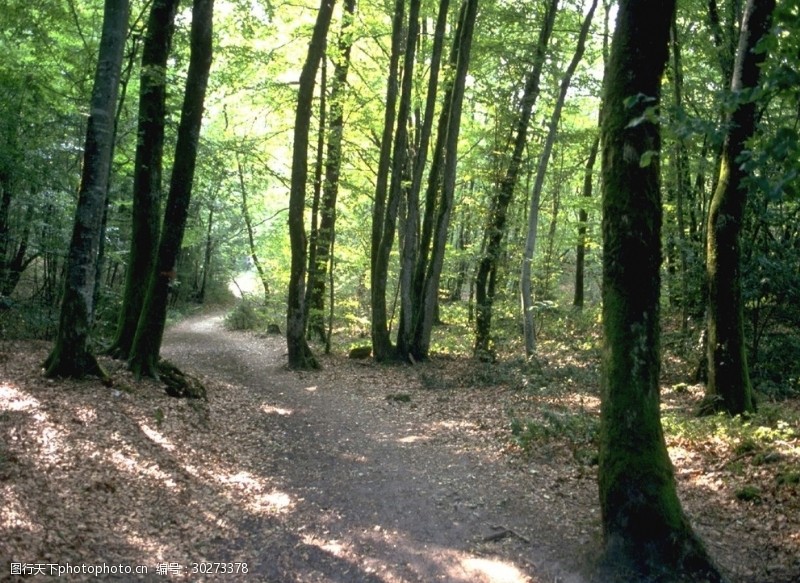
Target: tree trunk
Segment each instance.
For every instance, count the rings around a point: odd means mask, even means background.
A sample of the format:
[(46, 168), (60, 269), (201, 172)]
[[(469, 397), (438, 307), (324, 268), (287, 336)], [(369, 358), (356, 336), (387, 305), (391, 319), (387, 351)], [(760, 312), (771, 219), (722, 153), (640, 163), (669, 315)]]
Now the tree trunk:
[(129, 252), (123, 300), (114, 339), (108, 353), (120, 359), (128, 358), (143, 304), (146, 287), (143, 283), (148, 280), (154, 265), (159, 237), (163, 155), (165, 127), (166, 75), (167, 64), (174, 28), (174, 22), (179, 0), (155, 0), (149, 15), (143, 48), (140, 80), (137, 143), (134, 166), (131, 246)]
[(538, 97), (540, 77), (545, 61), (547, 48), (552, 31), (557, 10), (558, 0), (550, 0), (545, 17), (540, 30), (535, 52), (533, 67), (527, 78), (522, 99), (522, 108), (515, 128), (514, 147), (506, 172), (491, 202), (490, 214), (485, 232), (486, 246), (479, 264), (475, 280), (476, 304), (476, 336), (474, 350), (475, 357), (482, 360), (494, 360), (494, 352), (490, 342), (492, 310), (496, 284), (498, 262), (501, 254), (508, 208), (513, 197), (522, 161), (522, 157), (527, 141), (527, 132), (534, 105)]
[(307, 259), (307, 243), (305, 231), (304, 212), (308, 174), (308, 150), (313, 98), (317, 72), (321, 60), (324, 56), (327, 33), (332, 16), (334, 0), (322, 0), (320, 6), (310, 42), (307, 57), (300, 76), (294, 134), (289, 215), (289, 230), (292, 255), (288, 294), (287, 329), (288, 366), (292, 369), (303, 370), (320, 368), (306, 340), (305, 299), (305, 283)]
[(157, 367), (166, 319), (170, 287), (176, 280), (176, 267), (181, 248), (192, 190), (207, 85), (212, 58), (213, 46), (212, 30), (214, 0), (194, 0), (192, 12), (190, 59), (173, 166), (162, 231), (158, 247), (156, 263), (148, 279), (147, 290), (130, 353), (129, 368), (137, 377), (144, 376), (158, 377)]
[(731, 87), (731, 92), (738, 98), (738, 104), (730, 116), (724, 145), (719, 180), (710, 205), (706, 240), (708, 296), (708, 380), (705, 400), (700, 412), (725, 411), (734, 415), (755, 410), (748, 368), (743, 323), (743, 304), (741, 288), (740, 237), (748, 187), (745, 182), (747, 176), (746, 143), (755, 133), (756, 105), (752, 93), (759, 83), (760, 65), (766, 59), (766, 50), (757, 51), (756, 47), (764, 36), (768, 34), (775, 0), (749, 0), (745, 8)]
[[(440, 0), (434, 34), (424, 115), (415, 140), (416, 155), (413, 163), (411, 183), (406, 194), (406, 214), (404, 244), (401, 251), (401, 314), (398, 335), (398, 352), (402, 360), (408, 359), (413, 341), (415, 321), (422, 298), (423, 281), (429, 253), (435, 205), (435, 198), (439, 183), (438, 177), (443, 139), (440, 131), (434, 150), (429, 189), (426, 204), (422, 238), (420, 239), (419, 195), (431, 137), (437, 99), (440, 70), (449, 5), (449, 0)], [(444, 127), (446, 117), (449, 110), (452, 81), (445, 92), (445, 103), (441, 113), (440, 130)]]
[(242, 201), (242, 212), (248, 237), (248, 243), (251, 259), (255, 267), (264, 291), (264, 304), (266, 305), (270, 295), (270, 288), (266, 272), (258, 256), (256, 247), (254, 231), (252, 223), (252, 217), (249, 208), (247, 190), (242, 166), (238, 151), (236, 155), (237, 161), (237, 170)]
[[(308, 246), (307, 280), (305, 288), (304, 309), (304, 320), (306, 324), (307, 340), (313, 339), (312, 328), (319, 330), (324, 315), (322, 311), (315, 311), (311, 306), (311, 299), (313, 292), (313, 283), (318, 280), (318, 259), (317, 254), (318, 248), (321, 200), (322, 196), (325, 143), (325, 136), (328, 110), (327, 99), (327, 47), (325, 47), (320, 61), (319, 116), (314, 168), (313, 192), (311, 210), (311, 222)], [(314, 320), (315, 326), (310, 325), (309, 318)], [(324, 341), (324, 335), (320, 335), (319, 339)]]
[(352, 24), (356, 7), (356, 0), (345, 0), (343, 18), (337, 46), (338, 53), (335, 59), (330, 98), (330, 120), (328, 130), (324, 180), (322, 186), (322, 196), (319, 227), (316, 245), (316, 267), (313, 278), (309, 273), (309, 317), (308, 328), (309, 334), (328, 342), (323, 315), (325, 306), (325, 291), (328, 266), (331, 260), (336, 218), (336, 211), (342, 156), (342, 143), (344, 123), (344, 112), (343, 105), (346, 92), (353, 36), (349, 32)]
[[(550, 158), (557, 133), (561, 114), (572, 77), (585, 52), (585, 43), (597, 5), (597, 0), (593, 0), (580, 31), (575, 52), (561, 82), (559, 94), (549, 123), (548, 132), (539, 162), (528, 214), (528, 229), (522, 262), (520, 280), (526, 356), (531, 358), (536, 350), (531, 273), (531, 267), (536, 241), (538, 221), (538, 207)], [(557, 215), (554, 211), (553, 220), (555, 221)]]
[[(586, 237), (588, 221), (588, 213), (585, 207), (581, 207), (579, 211), (578, 241), (576, 249), (576, 267), (573, 306), (580, 309), (584, 306), (585, 292), (585, 269)], [(584, 176), (582, 192), (583, 198), (587, 200), (591, 198), (593, 190), (593, 178), (594, 168), (599, 148), (599, 133), (594, 139), (592, 143), (584, 172)]]
[[(681, 331), (685, 337), (688, 333), (688, 327), (690, 310), (688, 252), (688, 242), (685, 221), (685, 200), (691, 189), (691, 182), (689, 177), (687, 143), (683, 137), (679, 136), (675, 140), (674, 164), (675, 168), (675, 184), (677, 240), (680, 274), (679, 291), (679, 303), (681, 310)], [(677, 37), (677, 23), (673, 20), (670, 39), (673, 77), (675, 107), (679, 112), (683, 110), (683, 78), (681, 52), (681, 44)]]
[(62, 302), (59, 326), (54, 348), (45, 362), (46, 376), (81, 377), (92, 374), (105, 378), (105, 374), (89, 350), (88, 341), (91, 323), (96, 258), (99, 242), (100, 227), (108, 182), (114, 131), (113, 127), (129, 13), (127, 0), (105, 0), (103, 26), (87, 128), (81, 184), (72, 237), (67, 262), (67, 274)]
[(392, 147), (395, 124), (397, 116), (396, 108), (399, 88), (398, 71), (404, 32), (403, 19), (405, 10), (404, 0), (396, 0), (393, 21), (390, 61), (387, 82), (385, 117), (381, 145), (372, 221), (371, 260), (371, 310), (372, 314), (371, 331), (374, 358), (379, 361), (392, 360), (395, 355), (389, 332), (386, 298), (386, 291), (390, 253), (393, 242), (398, 200), (390, 200), (389, 178), (392, 159)]
[(601, 581), (663, 581), (696, 580), (722, 581), (699, 539), (695, 536), (678, 500), (674, 475), (661, 427), (659, 383), (660, 355), (659, 312), (662, 214), (659, 179), (660, 134), (658, 125), (647, 118), (646, 111), (659, 105), (661, 79), (667, 58), (669, 29), (675, 5), (674, 1), (654, 3), (637, 0), (621, 1), (607, 74), (602, 114), (603, 240), (603, 317), (605, 344), (601, 385), (601, 416), (599, 473), (598, 478), (605, 551), (599, 575)]
[(453, 206), (456, 182), (457, 149), (460, 130), (462, 107), (477, 15), (478, 0), (467, 0), (466, 7), (459, 29), (459, 35), (455, 77), (449, 109), (442, 167), (441, 193), (437, 207), (433, 244), (424, 282), (422, 301), (419, 306), (420, 314), (416, 319), (413, 353), (418, 359), (425, 359), (428, 355), (433, 324), (438, 321), (438, 297), (440, 276), (443, 266), (451, 211)]

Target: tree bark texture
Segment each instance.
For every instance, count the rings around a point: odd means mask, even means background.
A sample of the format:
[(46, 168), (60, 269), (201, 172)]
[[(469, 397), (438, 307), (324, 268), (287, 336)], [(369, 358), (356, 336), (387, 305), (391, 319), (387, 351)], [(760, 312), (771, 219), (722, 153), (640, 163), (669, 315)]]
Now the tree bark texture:
[(769, 33), (771, 18), (775, 5), (775, 0), (749, 0), (745, 8), (731, 86), (731, 91), (738, 101), (728, 121), (728, 131), (724, 143), (719, 180), (710, 205), (706, 240), (708, 299), (708, 377), (703, 413), (721, 410), (734, 414), (754, 411), (755, 407), (749, 375), (744, 334), (744, 310), (741, 287), (741, 265), (740, 236), (747, 197), (746, 143), (755, 134), (756, 118), (756, 104), (752, 95), (759, 82), (761, 64), (766, 57), (765, 51), (757, 51), (756, 47), (762, 38)]
[(45, 374), (49, 377), (81, 377), (92, 374), (105, 378), (105, 374), (99, 366), (88, 345), (92, 314), (95, 271), (101, 221), (109, 177), (113, 142), (115, 109), (117, 100), (128, 21), (129, 10), (127, 0), (105, 0), (103, 26), (91, 100), (85, 144), (81, 184), (66, 269), (66, 278), (62, 301), (58, 331), (54, 347), (45, 363)]
[(605, 549), (599, 575), (602, 581), (639, 581), (722, 580), (682, 510), (660, 420), (660, 396), (659, 389), (660, 349), (659, 317), (662, 213), (659, 178), (660, 130), (646, 112), (659, 104), (661, 79), (667, 59), (669, 29), (675, 1), (654, 3), (641, 0), (621, 1), (606, 79), (601, 125), (603, 197), (603, 319), (605, 342), (603, 357), (599, 474), (599, 489)]
[(155, 0), (150, 11), (143, 48), (140, 79), (137, 142), (134, 167), (131, 246), (129, 252), (123, 300), (116, 332), (109, 353), (121, 359), (128, 358), (146, 293), (146, 286), (141, 283), (147, 281), (155, 263), (160, 226), (160, 208), (162, 193), (162, 174), (165, 127), (167, 65), (174, 29), (174, 22), (179, 0)]
[(559, 0), (550, 0), (544, 20), (540, 29), (535, 51), (533, 66), (527, 78), (523, 94), (520, 114), (513, 132), (513, 148), (510, 160), (504, 176), (492, 200), (488, 221), (485, 231), (485, 249), (478, 266), (475, 281), (476, 303), (476, 336), (474, 350), (475, 357), (482, 360), (494, 360), (494, 352), (490, 342), (492, 311), (495, 292), (498, 262), (501, 254), (508, 208), (511, 202), (516, 186), (526, 144), (528, 128), (534, 105), (538, 98), (541, 73), (545, 62), (547, 48), (554, 24)]
[(333, 11), (334, 0), (322, 0), (320, 6), (310, 42), (307, 57), (300, 76), (294, 135), (289, 210), (289, 230), (292, 255), (290, 278), (288, 291), (287, 330), (288, 366), (292, 369), (302, 370), (320, 368), (306, 340), (305, 297), (305, 285), (307, 258), (307, 245), (304, 214), (308, 176), (308, 150), (314, 91), (317, 71), (321, 60), (324, 56), (326, 39)]
[(155, 265), (148, 279), (148, 286), (130, 353), (129, 368), (138, 376), (158, 377), (157, 367), (166, 318), (170, 288), (176, 281), (176, 267), (182, 244), (191, 197), (206, 91), (213, 54), (213, 0), (193, 0), (189, 65), (169, 191)]

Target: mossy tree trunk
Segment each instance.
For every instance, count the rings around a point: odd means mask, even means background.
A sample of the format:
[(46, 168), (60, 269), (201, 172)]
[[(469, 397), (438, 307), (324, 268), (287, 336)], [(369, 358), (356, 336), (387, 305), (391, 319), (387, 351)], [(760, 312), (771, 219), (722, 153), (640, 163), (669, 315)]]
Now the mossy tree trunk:
[(740, 236), (747, 197), (747, 185), (746, 142), (755, 134), (756, 108), (753, 93), (759, 83), (760, 65), (766, 57), (766, 51), (755, 49), (763, 37), (769, 33), (771, 18), (775, 5), (775, 0), (749, 0), (745, 8), (731, 86), (731, 91), (738, 102), (728, 121), (728, 132), (724, 142), (719, 180), (710, 205), (706, 240), (708, 297), (708, 378), (705, 403), (701, 408), (703, 413), (722, 410), (734, 415), (755, 410), (748, 368), (744, 331), (744, 314), (741, 287)]
[(661, 80), (667, 58), (668, 36), (675, 2), (621, 1), (607, 73), (601, 122), (603, 198), (603, 315), (605, 342), (603, 361), (599, 481), (604, 547), (603, 559), (599, 572), (603, 581), (633, 581), (722, 580), (681, 508), (661, 425), (659, 382), (660, 360), (659, 316), (662, 213), (659, 178), (660, 129), (651, 114), (659, 104)]
[(159, 237), (160, 218), (160, 204), (162, 193), (162, 166), (165, 128), (166, 78), (167, 63), (174, 29), (174, 22), (179, 0), (155, 0), (151, 8), (143, 48), (140, 79), (137, 142), (134, 167), (131, 246), (129, 252), (122, 306), (114, 339), (108, 353), (123, 360), (128, 358), (143, 304), (146, 286), (141, 283), (147, 280), (154, 265)]
[(130, 353), (129, 366), (136, 376), (158, 377), (158, 360), (165, 326), (170, 284), (174, 282), (176, 275), (175, 268), (182, 244), (191, 196), (206, 92), (213, 51), (212, 25), (214, 0), (194, 0), (192, 12), (190, 59), (169, 191), (155, 265), (149, 277), (144, 301)]
[(305, 231), (304, 213), (308, 175), (308, 148), (316, 74), (321, 60), (324, 56), (326, 39), (333, 11), (334, 0), (322, 0), (320, 6), (310, 42), (306, 60), (300, 75), (295, 123), (289, 209), (289, 230), (291, 246), (291, 270), (288, 293), (287, 332), (288, 364), (289, 368), (301, 370), (318, 368), (319, 364), (312, 352), (306, 340), (305, 284), (307, 260), (307, 243)]
[(65, 286), (62, 301), (58, 331), (54, 347), (45, 363), (45, 374), (50, 377), (81, 377), (92, 374), (106, 377), (88, 346), (93, 308), (95, 265), (99, 244), (100, 229), (109, 178), (114, 130), (114, 116), (118, 93), (128, 22), (129, 9), (127, 0), (106, 0), (98, 60), (92, 93), (85, 145), (81, 183), (71, 242), (67, 260)]

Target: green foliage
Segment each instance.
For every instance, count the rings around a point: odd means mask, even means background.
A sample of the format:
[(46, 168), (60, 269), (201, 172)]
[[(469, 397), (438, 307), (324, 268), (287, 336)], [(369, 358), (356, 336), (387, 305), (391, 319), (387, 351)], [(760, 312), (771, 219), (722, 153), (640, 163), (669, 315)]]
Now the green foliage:
[(557, 440), (568, 442), (579, 461), (590, 462), (596, 461), (595, 457), (591, 452), (596, 450), (599, 433), (599, 417), (582, 408), (576, 412), (574, 408), (549, 406), (542, 406), (536, 418), (529, 418), (521, 419), (512, 415), (510, 423), (510, 429), (513, 441), (525, 451), (529, 451), (549, 442)]
[(761, 491), (757, 486), (746, 485), (736, 490), (735, 495), (736, 498), (741, 501), (758, 503), (761, 502)]
[(698, 417), (690, 417), (678, 412), (670, 411), (662, 411), (662, 425), (667, 436), (698, 441), (710, 438), (729, 444), (733, 451), (740, 455), (763, 451), (780, 442), (790, 441), (800, 437), (800, 418), (779, 406), (766, 404), (762, 406), (758, 412), (747, 417), (739, 416), (732, 417), (724, 413), (720, 413), (714, 416)]
[(266, 328), (267, 321), (263, 309), (260, 309), (251, 302), (246, 300), (242, 300), (224, 317), (224, 322), (227, 329), (238, 331), (260, 330)]

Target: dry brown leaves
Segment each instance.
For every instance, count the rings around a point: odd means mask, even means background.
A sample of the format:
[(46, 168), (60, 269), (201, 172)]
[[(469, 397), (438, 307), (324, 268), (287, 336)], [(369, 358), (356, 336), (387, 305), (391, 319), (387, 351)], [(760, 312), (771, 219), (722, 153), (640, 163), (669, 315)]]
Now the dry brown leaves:
[[(265, 405), (264, 395), (235, 394), (220, 382), (208, 382), (208, 405), (168, 397), (157, 382), (135, 382), (117, 362), (104, 360), (116, 382), (110, 389), (94, 381), (47, 381), (39, 373), (49, 345), (39, 342), (3, 343), (0, 358), (0, 557), (0, 580), (14, 580), (11, 563), (41, 564), (116, 564), (149, 567), (144, 580), (167, 580), (155, 574), (160, 565), (172, 579), (202, 580), (190, 574), (191, 564), (243, 563), (258, 550), (245, 547), (241, 527), (257, 517), (262, 544), (270, 529), (285, 531), (295, 501), (282, 490), (279, 470), (263, 467), (281, 456), (283, 434), (260, 427)], [(494, 470), (471, 485), (461, 484), (459, 494), (471, 504), (518, 509), (547, 509), (529, 527), (499, 523), (474, 536), (473, 551), (481, 555), (505, 548), (523, 564), (531, 539), (558, 561), (575, 567), (580, 560), (573, 550), (597, 548), (599, 536), (595, 467), (580, 436), (550, 432), (559, 418), (577, 414), (597, 418), (597, 364), (572, 360), (554, 350), (542, 368), (524, 373), (509, 365), (487, 365), (443, 358), (416, 366), (380, 367), (336, 357), (324, 357), (324, 371), (308, 377), (309, 382), (351, 388), (335, 405), (398, 417), (409, 429), (399, 441), (442, 444), (455, 457), (466, 451), (480, 456)], [(669, 444), (685, 509), (715, 558), (734, 583), (786, 583), (800, 579), (800, 487), (787, 472), (800, 463), (797, 440), (778, 446), (774, 458), (756, 457), (764, 452), (737, 451), (711, 435), (707, 441), (670, 437)], [(513, 418), (538, 420), (547, 431), (528, 452), (511, 438), (510, 427)], [(691, 412), (697, 391), (666, 391), (665, 407)], [(292, 413), (277, 403), (267, 412), (278, 417)], [(747, 485), (757, 490), (757, 497), (746, 499), (739, 493)], [(560, 556), (555, 544), (567, 545), (570, 551)], [(458, 504), (460, 500), (442, 499), (441, 504)], [(226, 556), (219, 554), (230, 540)]]

